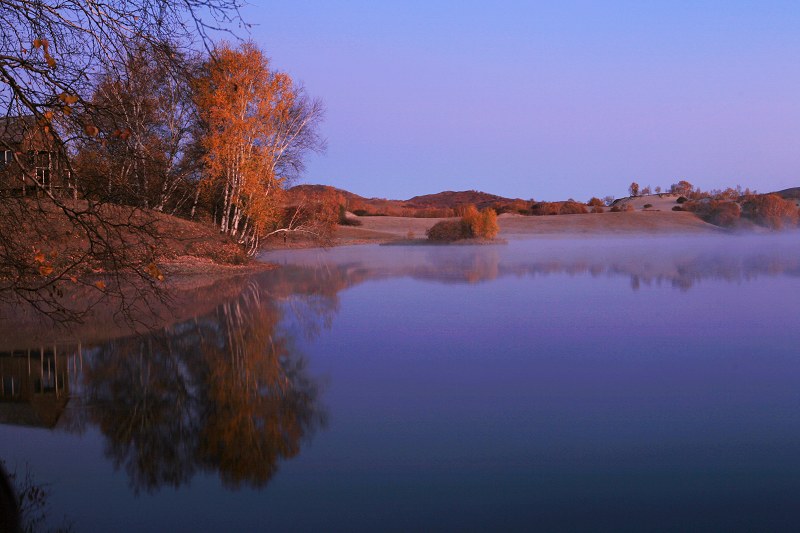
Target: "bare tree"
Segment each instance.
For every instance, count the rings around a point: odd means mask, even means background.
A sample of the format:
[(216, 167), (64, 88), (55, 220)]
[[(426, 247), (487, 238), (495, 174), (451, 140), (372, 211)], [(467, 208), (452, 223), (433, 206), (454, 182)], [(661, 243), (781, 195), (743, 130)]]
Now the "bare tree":
[[(13, 159), (15, 170), (3, 183), (16, 180), (24, 194), (35, 193), (36, 199), (11, 197), (18, 188), (0, 189), (0, 302), (26, 301), (56, 320), (79, 320), (86, 309), (63, 304), (64, 281), (101, 295), (114, 294), (129, 303), (153, 292), (160, 274), (152, 261), (155, 233), (153, 219), (135, 211), (122, 212), (93, 199), (82, 201), (62, 197), (63, 190), (53, 187), (53, 176), (40, 170), (39, 153), (28, 154), (20, 144), (10, 140), (10, 134), (20, 121), (34, 125), (38, 135), (45, 137), (52, 151), (44, 151), (50, 163), (55, 160), (74, 185), (75, 178), (69, 160), (78, 144), (102, 137), (96, 108), (91, 101), (95, 80), (101, 73), (120, 72), (134, 47), (146, 42), (154, 52), (164, 52), (156, 61), (168, 66), (177, 63), (166, 43), (208, 47), (208, 33), (239, 21), (239, 0), (108, 0), (101, 3), (91, 0), (0, 0), (0, 115), (7, 117), (0, 128), (0, 147), (4, 160)], [(55, 219), (63, 221), (67, 231), (78, 243), (72, 253), (55, 256), (47, 248)], [(103, 274), (103, 279), (81, 277), (86, 271)]]
[[(199, 127), (191, 87), (199, 62), (196, 56), (172, 49), (157, 51), (145, 43), (131, 52), (121, 71), (107, 72), (102, 76), (91, 99), (95, 121), (100, 131), (97, 137), (83, 140), (75, 160), (76, 170), (81, 176), (81, 188), (85, 196), (112, 199), (116, 202), (172, 213), (182, 210), (195, 198), (194, 194), (202, 165), (196, 154)], [(174, 67), (158, 60), (165, 55), (176, 58)]]

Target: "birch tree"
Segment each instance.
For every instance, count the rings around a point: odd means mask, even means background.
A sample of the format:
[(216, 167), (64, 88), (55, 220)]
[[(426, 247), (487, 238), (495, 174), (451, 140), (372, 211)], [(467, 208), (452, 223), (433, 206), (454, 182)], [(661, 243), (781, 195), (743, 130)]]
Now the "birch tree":
[[(196, 160), (195, 145), (197, 130), (197, 120), (191, 92), (191, 80), (197, 60), (167, 44), (157, 51), (145, 42), (133, 49), (121, 69), (103, 74), (90, 100), (95, 110), (93, 118), (99, 129), (98, 137), (83, 140), (76, 159), (76, 169), (82, 180), (82, 189), (87, 196), (108, 198), (117, 203), (139, 206), (173, 214), (191, 203), (200, 167)], [(164, 55), (174, 57), (182, 67), (173, 69), (159, 60)]]
[(322, 115), (321, 102), (307, 98), (302, 87), (294, 83), (289, 75), (272, 69), (268, 59), (253, 42), (245, 42), (235, 49), (225, 42), (215, 49), (197, 86), (196, 95), (199, 114), (207, 131), (203, 140), (205, 171), (203, 186), (211, 199), (214, 219), (221, 231), (234, 237), (253, 255), (265, 237), (278, 232), (303, 230), (296, 226), (283, 227), (282, 193), (286, 185), (304, 170), (303, 158), (310, 151), (321, 150), (324, 145), (316, 130)]

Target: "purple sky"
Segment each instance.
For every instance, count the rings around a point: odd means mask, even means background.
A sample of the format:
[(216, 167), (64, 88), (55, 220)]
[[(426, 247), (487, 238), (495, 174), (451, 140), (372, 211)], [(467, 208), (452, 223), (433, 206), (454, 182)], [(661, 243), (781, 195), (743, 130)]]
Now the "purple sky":
[(367, 196), (402, 198), (445, 190), (477, 189), (507, 196), (548, 200), (625, 194), (630, 182), (666, 186), (684, 178), (706, 190), (739, 184), (767, 192), (800, 184), (800, 2), (745, 1), (669, 2), (474, 2), (470, 1), (324, 2), (302, 1), (250, 5), (242, 15), (255, 25), (250, 35), (273, 60), (273, 66), (288, 72), (327, 104), (327, 117), (322, 130), (329, 143), (327, 154), (310, 157), (304, 183), (326, 183)]

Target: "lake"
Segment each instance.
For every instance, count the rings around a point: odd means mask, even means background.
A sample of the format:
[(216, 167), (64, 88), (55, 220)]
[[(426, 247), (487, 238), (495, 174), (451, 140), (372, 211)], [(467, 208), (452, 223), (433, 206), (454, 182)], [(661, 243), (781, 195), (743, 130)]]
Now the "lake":
[(238, 280), (236, 294), (209, 305), (210, 311), (145, 335), (84, 342), (0, 346), (0, 456), (19, 479), (27, 475), (49, 495), (35, 514), (51, 527), (71, 523), (76, 531), (201, 531), (616, 530), (788, 530), (800, 522), (800, 235), (513, 240), (504, 246), (367, 246), (271, 252), (262, 257), (282, 267)]

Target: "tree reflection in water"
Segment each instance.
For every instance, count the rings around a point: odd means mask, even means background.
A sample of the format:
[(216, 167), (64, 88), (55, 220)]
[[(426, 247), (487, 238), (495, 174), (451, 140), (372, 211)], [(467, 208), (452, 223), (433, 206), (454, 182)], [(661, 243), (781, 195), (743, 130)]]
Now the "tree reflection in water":
[[(227, 487), (263, 486), (275, 473), (281, 460), (298, 455), (301, 445), (326, 419), (319, 405), (319, 386), (308, 375), (304, 358), (297, 353), (293, 339), (314, 335), (329, 325), (338, 308), (338, 292), (366, 281), (405, 277), (448, 283), (474, 283), (509, 277), (539, 277), (555, 274), (598, 277), (630, 277), (632, 289), (664, 283), (685, 291), (707, 278), (738, 283), (762, 276), (800, 276), (800, 256), (794, 235), (779, 238), (679, 241), (638, 241), (580, 242), (580, 246), (565, 246), (559, 243), (536, 242), (534, 246), (440, 248), (436, 247), (337, 249), (322, 254), (314, 251), (292, 253), (291, 263), (249, 279), (237, 278), (216, 293), (209, 292), (208, 302), (227, 300), (203, 316), (169, 326), (144, 337), (130, 336), (90, 346), (0, 346), (0, 423), (43, 426), (75, 432), (96, 424), (106, 439), (106, 453), (128, 476), (135, 491), (184, 485), (198, 472), (216, 472)], [(98, 320), (93, 332), (108, 324)]]
[[(106, 437), (106, 452), (118, 468), (125, 468), (134, 489), (151, 491), (162, 486), (179, 487), (199, 471), (216, 471), (227, 487), (264, 486), (276, 472), (279, 461), (299, 454), (301, 442), (325, 422), (325, 414), (318, 404), (320, 387), (306, 374), (305, 360), (295, 350), (286, 329), (279, 327), (283, 307), (273, 299), (264, 297), (264, 285), (252, 281), (237, 300), (219, 305), (212, 314), (141, 337), (118, 339), (98, 347), (83, 363), (83, 404), (69, 414), (97, 425)], [(73, 429), (81, 428), (82, 423), (72, 423)]]

